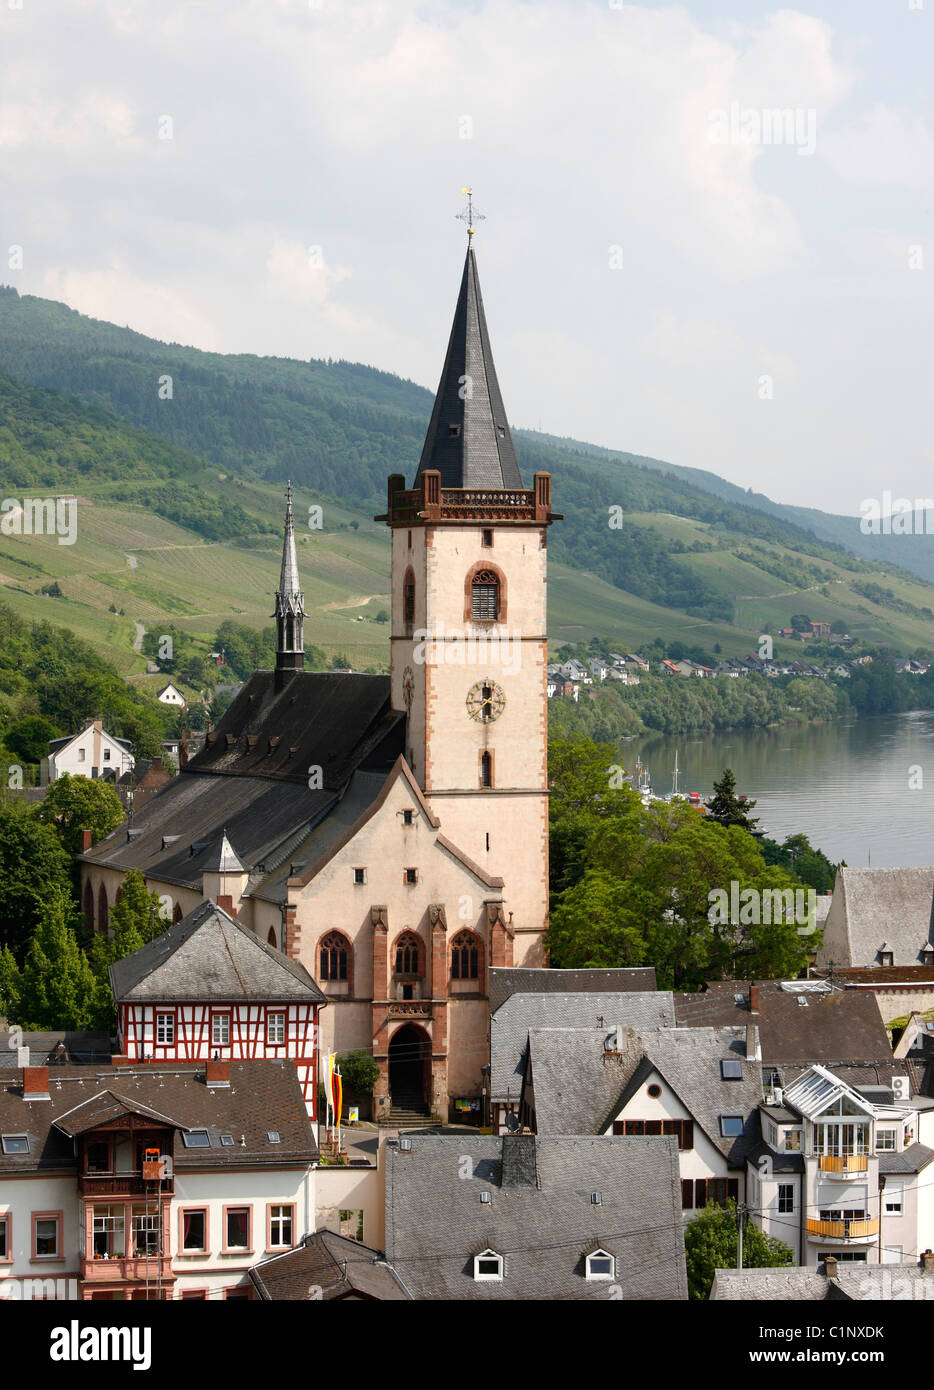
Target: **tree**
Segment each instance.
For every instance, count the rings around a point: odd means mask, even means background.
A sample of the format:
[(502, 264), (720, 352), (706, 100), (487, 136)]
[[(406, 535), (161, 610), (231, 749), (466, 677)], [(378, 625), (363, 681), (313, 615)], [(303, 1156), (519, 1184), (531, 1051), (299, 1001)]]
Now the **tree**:
[(384, 624), (389, 621), (389, 612), (385, 609), (380, 609), (375, 616), (375, 620), (377, 623)]
[(21, 718), (11, 725), (4, 735), (4, 741), (7, 748), (25, 763), (38, 763), (49, 754), (49, 741), (56, 738), (61, 734), (60, 728), (50, 720), (40, 715), (28, 715)]
[(20, 802), (0, 803), (0, 882), (4, 886), (0, 898), (0, 943), (9, 946), (19, 961), (35, 930), (45, 907), (60, 892), (68, 893), (70, 884), (70, 864), (68, 855), (54, 829), (40, 822), (30, 809)]
[(80, 948), (69, 920), (72, 914), (72, 905), (65, 891), (58, 889), (43, 908), (39, 924), (26, 953), (22, 979), (19, 1024), (31, 1029), (82, 1030), (91, 1026), (94, 1016), (95, 980), (85, 954)]
[(64, 774), (51, 785), (43, 801), (35, 807), (35, 816), (38, 821), (53, 828), (67, 853), (72, 856), (82, 852), (82, 832), (86, 829), (91, 831), (93, 844), (106, 837), (127, 818), (115, 788), (102, 780)]
[(808, 615), (804, 614), (793, 614), (790, 619), (790, 625), (793, 630), (797, 632), (806, 631), (810, 630), (811, 621)]
[(714, 796), (707, 801), (707, 819), (725, 827), (738, 826), (750, 833), (758, 823), (758, 818), (753, 818), (748, 814), (756, 805), (756, 801), (738, 796), (735, 791), (736, 781), (732, 769), (726, 767), (719, 781), (714, 781)]
[[(703, 1300), (708, 1299), (716, 1269), (737, 1269), (738, 1253), (737, 1205), (731, 1199), (725, 1207), (709, 1205), (686, 1225), (684, 1237), (690, 1299)], [(793, 1251), (785, 1243), (774, 1237), (768, 1237), (744, 1216), (743, 1241), (743, 1268), (758, 1268), (794, 1265)]]
[(158, 895), (147, 890), (144, 876), (138, 869), (131, 869), (123, 878), (118, 899), (109, 913), (109, 931), (95, 934), (89, 953), (91, 967), (95, 978), (94, 1021), (96, 1026), (110, 1032), (115, 1026), (114, 1004), (109, 979), (109, 966), (138, 950), (168, 927), (169, 919), (162, 911)]
[(380, 1074), (379, 1065), (371, 1055), (362, 1050), (353, 1050), (339, 1058), (339, 1064), (343, 1087), (346, 1092), (363, 1096), (372, 1094)]
[(22, 984), (22, 976), (14, 957), (8, 946), (4, 945), (0, 949), (0, 1014), (8, 1023), (17, 1019), (20, 1011)]

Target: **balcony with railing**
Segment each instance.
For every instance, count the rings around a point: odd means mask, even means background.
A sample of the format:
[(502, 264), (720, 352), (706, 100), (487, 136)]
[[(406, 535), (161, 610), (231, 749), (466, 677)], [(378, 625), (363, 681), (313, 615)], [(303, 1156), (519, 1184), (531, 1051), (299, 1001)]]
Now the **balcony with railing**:
[(551, 476), (546, 473), (536, 473), (533, 488), (442, 488), (440, 473), (436, 470), (426, 470), (419, 479), (420, 487), (407, 489), (400, 474), (389, 478), (388, 513), (376, 519), (404, 525), (426, 519), (455, 521), (474, 520), (509, 521), (546, 523), (562, 518), (551, 512)]
[(158, 1280), (163, 1282), (173, 1279), (172, 1262), (170, 1255), (139, 1255), (123, 1256), (119, 1254), (112, 1256), (81, 1257), (79, 1261), (79, 1278), (86, 1283), (111, 1283), (120, 1282), (152, 1283)]
[(868, 1154), (844, 1154), (840, 1155), (826, 1154), (818, 1154), (818, 1167), (821, 1172), (843, 1179), (854, 1177), (866, 1177), (868, 1170)]
[(879, 1235), (879, 1220), (875, 1218), (859, 1218), (857, 1219), (839, 1219), (831, 1220), (809, 1219), (805, 1222), (808, 1240), (829, 1240), (859, 1243), (864, 1243)]

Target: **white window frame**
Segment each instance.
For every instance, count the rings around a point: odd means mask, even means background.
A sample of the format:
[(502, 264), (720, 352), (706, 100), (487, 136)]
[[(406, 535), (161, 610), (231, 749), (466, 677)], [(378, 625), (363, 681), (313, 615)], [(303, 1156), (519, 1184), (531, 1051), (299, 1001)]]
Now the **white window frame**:
[[(167, 1011), (156, 1011), (156, 1045), (175, 1046), (175, 1017), (173, 1012)], [(167, 1022), (169, 1026), (168, 1030), (169, 1036), (159, 1035), (164, 1032), (164, 1026)]]
[[(490, 1248), (474, 1256), (474, 1269), (473, 1276), (476, 1281), (495, 1281), (502, 1282), (504, 1277), (504, 1257)], [(481, 1262), (493, 1262), (497, 1262), (498, 1272), (494, 1273), (480, 1272)]]
[[(793, 1214), (795, 1209), (795, 1185), (792, 1183), (784, 1183), (780, 1182), (777, 1186), (777, 1209), (780, 1214)], [(791, 1203), (790, 1207), (782, 1205), (783, 1197), (783, 1192), (790, 1193), (790, 1197)]]
[[(211, 1020), (211, 1046), (216, 1047), (229, 1047), (231, 1036), (231, 1016), (230, 1011), (221, 1011), (212, 1013)], [(218, 1038), (217, 1033), (217, 1027), (220, 1022), (226, 1023), (226, 1038)]]
[[(289, 1249), (293, 1246), (294, 1220), (295, 1209), (293, 1203), (270, 1204), (269, 1227), (269, 1243), (271, 1249)], [(283, 1239), (283, 1228), (287, 1222), (289, 1234), (288, 1240)], [(277, 1226), (279, 1239), (275, 1238)]]
[(887, 1182), (882, 1193), (882, 1205), (883, 1215), (904, 1215), (905, 1186), (902, 1181)]
[[(611, 1280), (615, 1278), (615, 1257), (607, 1251), (599, 1248), (587, 1254), (585, 1264), (587, 1280)], [(594, 1270), (592, 1262), (596, 1260), (609, 1261), (610, 1267), (609, 1272), (602, 1272)]]
[(274, 1010), (266, 1014), (266, 1040), (269, 1045), (275, 1046), (285, 1045), (287, 1038), (287, 1019), (285, 1010)]
[[(882, 1126), (876, 1128), (876, 1141), (875, 1146), (876, 1152), (893, 1152), (897, 1151), (897, 1127), (893, 1126)], [(891, 1139), (891, 1143), (882, 1144), (883, 1135)]]

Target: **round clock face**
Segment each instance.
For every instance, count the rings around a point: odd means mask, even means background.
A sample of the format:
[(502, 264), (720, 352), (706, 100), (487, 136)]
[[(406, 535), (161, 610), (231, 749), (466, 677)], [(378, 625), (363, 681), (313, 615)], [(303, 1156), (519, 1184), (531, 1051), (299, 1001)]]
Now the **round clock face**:
[(414, 693), (414, 674), (410, 666), (405, 666), (402, 677), (402, 689), (403, 699), (407, 710), (410, 711)]
[(475, 683), (468, 693), (466, 701), (467, 710), (470, 717), (480, 722), (489, 723), (499, 718), (506, 706), (506, 697), (501, 687), (491, 681)]

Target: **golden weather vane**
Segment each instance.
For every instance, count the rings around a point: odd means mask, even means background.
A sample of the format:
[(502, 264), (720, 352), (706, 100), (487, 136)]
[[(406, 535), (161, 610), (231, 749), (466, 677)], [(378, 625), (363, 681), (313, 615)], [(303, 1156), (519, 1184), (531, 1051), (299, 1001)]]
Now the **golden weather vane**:
[(474, 233), (474, 222), (485, 220), (485, 216), (475, 210), (472, 198), (472, 187), (461, 188), (461, 193), (466, 195), (468, 199), (467, 205), (460, 213), (456, 214), (457, 219), (467, 223), (468, 237), (471, 240)]

